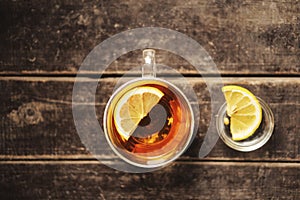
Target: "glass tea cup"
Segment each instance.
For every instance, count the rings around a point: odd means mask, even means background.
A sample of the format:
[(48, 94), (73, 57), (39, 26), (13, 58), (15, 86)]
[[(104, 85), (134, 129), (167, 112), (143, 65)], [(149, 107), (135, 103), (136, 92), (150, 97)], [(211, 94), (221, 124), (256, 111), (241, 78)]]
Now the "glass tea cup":
[(104, 112), (103, 123), (105, 136), (112, 150), (122, 159), (126, 162), (137, 167), (148, 168), (154, 168), (166, 165), (179, 157), (187, 149), (193, 138), (194, 128), (194, 115), (190, 103), (184, 93), (175, 85), (163, 79), (156, 77), (155, 51), (152, 49), (147, 49), (143, 51), (143, 56), (145, 63), (142, 67), (142, 77), (127, 82), (117, 89), (112, 95), (107, 104)]

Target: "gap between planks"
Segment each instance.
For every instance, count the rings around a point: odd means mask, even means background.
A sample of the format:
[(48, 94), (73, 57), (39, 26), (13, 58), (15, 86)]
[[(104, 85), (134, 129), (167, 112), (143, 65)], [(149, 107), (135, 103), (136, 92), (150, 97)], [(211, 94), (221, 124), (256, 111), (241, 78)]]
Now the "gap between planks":
[[(256, 161), (258, 162), (248, 161), (215, 161), (217, 160), (209, 161), (181, 161), (179, 160), (174, 162), (169, 166), (176, 165), (197, 165), (202, 166), (206, 165), (215, 166), (257, 166), (262, 167), (260, 166), (269, 167), (295, 167), (299, 168), (300, 166), (300, 162), (277, 162), (279, 161), (274, 162)], [(0, 161), (0, 165), (54, 165), (104, 165), (102, 164), (107, 165), (112, 164), (112, 161), (106, 160), (108, 161), (102, 161), (102, 162), (95, 160), (49, 160), (45, 161), (37, 160), (27, 161), (23, 160), (21, 161)], [(118, 164), (115, 161), (114, 164)]]
[[(281, 73), (259, 73), (255, 72), (247, 73), (236, 73), (238, 72), (232, 73), (200, 73), (202, 74), (192, 71), (188, 71), (184, 72), (179, 72), (182, 76), (187, 77), (203, 77), (201, 76), (210, 77), (220, 77), (218, 76), (225, 77), (300, 77), (300, 73), (299, 72), (295, 72), (289, 73), (291, 72)], [(47, 72), (29, 73), (31, 72), (25, 73), (8, 72), (6, 73), (0, 72), (0, 77), (57, 77), (55, 78), (66, 77), (73, 78), (78, 76), (80, 77), (84, 77), (97, 78), (100, 76), (99, 72), (80, 72), (76, 73), (62, 72), (57, 72), (51, 73)], [(108, 78), (112, 78), (123, 77), (126, 72), (126, 71), (122, 72), (117, 72), (113, 73), (109, 72), (110, 73), (103, 72), (100, 77)], [(170, 76), (170, 77), (178, 75), (179, 74), (176, 74), (160, 72), (159, 75), (163, 77), (167, 77)], [(127, 74), (127, 76), (132, 77), (139, 77), (142, 75), (141, 74), (137, 72), (134, 72)]]
[[(108, 155), (94, 155), (96, 156), (80, 154), (78, 155), (62, 155), (58, 156), (48, 155), (40, 155), (14, 156), (12, 155), (0, 156), (0, 164), (101, 164), (110, 163), (116, 159), (116, 156)], [(249, 160), (244, 160), (219, 157), (221, 158), (211, 158), (193, 159), (182, 157), (178, 159), (173, 163), (190, 164), (204, 164), (204, 163), (216, 165), (216, 164), (221, 163), (228, 165), (229, 164), (231, 165), (236, 164), (234, 165), (253, 164), (255, 165), (260, 164), (273, 164), (271, 165), (278, 164), (282, 165), (289, 164), (295, 164), (300, 167), (300, 160), (282, 159), (278, 160), (270, 159), (257, 160), (259, 159)], [(101, 162), (96, 159), (97, 158), (101, 159)]]
[[(99, 78), (99, 77), (95, 78), (91, 77), (52, 77), (36, 76), (30, 77), (32, 76), (0, 76), (0, 81), (20, 81), (35, 82), (33, 81), (42, 82), (52, 81), (63, 82), (72, 82), (77, 81), (86, 82), (111, 81), (115, 81), (122, 77), (103, 77)], [(242, 77), (244, 76), (238, 77), (230, 77), (215, 76), (211, 77), (205, 77), (205, 80), (213, 82), (216, 82), (216, 78), (220, 78), (226, 83), (234, 80), (235, 81), (245, 81), (245, 78), (247, 78), (247, 82), (252, 81), (260, 81), (268, 82), (266, 81), (283, 82), (289, 82), (293, 81), (296, 82), (300, 82), (300, 81), (299, 77), (266, 77), (262, 76), (256, 77)], [(190, 76), (192, 77), (184, 77), (186, 78), (191, 82), (204, 82), (204, 78), (200, 77), (196, 77)], [(169, 76), (171, 77), (161, 77), (164, 78), (168, 78), (172, 79), (172, 78), (176, 79), (176, 77)], [(138, 76), (132, 76), (134, 77), (129, 77), (131, 78), (136, 77)]]

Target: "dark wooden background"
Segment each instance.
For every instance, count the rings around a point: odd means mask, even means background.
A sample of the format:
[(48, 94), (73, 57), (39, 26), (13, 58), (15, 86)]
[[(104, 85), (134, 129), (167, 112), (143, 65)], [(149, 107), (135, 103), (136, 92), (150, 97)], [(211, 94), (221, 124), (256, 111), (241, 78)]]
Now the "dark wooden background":
[[(215, 0), (211, 1), (197, 0), (169, 0), (161, 2), (145, 0), (113, 1), (36, 1), (15, 1), (1, 0), (0, 5), (0, 190), (0, 199), (300, 199), (300, 134), (299, 130), (300, 54), (300, 2), (295, 0), (276, 1), (270, 0)], [(159, 50), (157, 62), (170, 66), (187, 76), (198, 96), (201, 114), (200, 127), (194, 142), (187, 152), (170, 166), (151, 173), (133, 174), (116, 171), (98, 162), (85, 148), (76, 132), (72, 114), (72, 89), (77, 71), (84, 58), (95, 46), (113, 35), (129, 29), (150, 26), (169, 28), (185, 34), (200, 43), (208, 52), (214, 60), (224, 79), (225, 84), (233, 83), (246, 87), (269, 104), (275, 115), (275, 129), (272, 137), (266, 145), (253, 152), (243, 153), (232, 150), (220, 141), (205, 159), (198, 159), (198, 153), (210, 120), (210, 98), (205, 83), (190, 64), (178, 56)], [(141, 63), (141, 51), (135, 51), (122, 56), (108, 68), (101, 82), (107, 84), (106, 90), (98, 91), (96, 97), (99, 120), (102, 119), (103, 109), (119, 76)], [(81, 81), (90, 82), (98, 71), (86, 71), (85, 77)], [(114, 159), (114, 155), (107, 155), (106, 160)]]

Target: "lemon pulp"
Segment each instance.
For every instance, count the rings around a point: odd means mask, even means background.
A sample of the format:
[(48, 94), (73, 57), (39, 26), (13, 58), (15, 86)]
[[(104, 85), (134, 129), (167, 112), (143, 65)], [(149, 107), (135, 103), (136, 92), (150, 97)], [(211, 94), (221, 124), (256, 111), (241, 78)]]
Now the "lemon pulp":
[(257, 98), (248, 90), (242, 87), (233, 85), (223, 86), (222, 91), (225, 97), (227, 105), (227, 114), (230, 118), (230, 129), (232, 136), (232, 140), (238, 141), (246, 139), (253, 135), (259, 126), (262, 120), (262, 109), (260, 104)]
[(140, 87), (134, 88), (126, 92), (119, 100), (115, 108), (114, 113), (114, 117), (116, 128), (118, 132), (121, 136), (127, 140), (132, 134), (137, 127), (139, 123), (151, 110), (160, 100), (163, 96), (165, 94), (158, 89), (153, 87), (147, 86), (142, 86)]

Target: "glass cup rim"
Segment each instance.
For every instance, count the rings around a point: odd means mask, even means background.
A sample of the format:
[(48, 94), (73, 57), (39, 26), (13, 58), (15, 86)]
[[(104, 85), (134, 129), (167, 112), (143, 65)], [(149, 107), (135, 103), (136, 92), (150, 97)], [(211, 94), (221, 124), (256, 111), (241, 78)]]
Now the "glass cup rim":
[(258, 139), (245, 142), (231, 140), (233, 139), (227, 135), (224, 130), (224, 121), (223, 117), (226, 112), (227, 103), (225, 102), (220, 108), (216, 117), (216, 125), (217, 131), (220, 137), (225, 144), (231, 148), (242, 152), (250, 152), (262, 147), (271, 137), (274, 129), (274, 116), (272, 111), (268, 105), (264, 100), (259, 97), (256, 97), (259, 101), (262, 108), (262, 112), (264, 113), (264, 117), (269, 121), (268, 130), (264, 131), (264, 132), (261, 137), (258, 138)]
[[(115, 90), (109, 99), (109, 100), (105, 107), (103, 118), (103, 125), (105, 137), (110, 147), (114, 152), (120, 158), (126, 162), (134, 166), (145, 168), (155, 168), (164, 166), (172, 162), (182, 155), (190, 145), (192, 143), (194, 132), (194, 113), (191, 105), (185, 94), (175, 85), (172, 83), (163, 79), (155, 77), (140, 77), (129, 81), (125, 83)], [(143, 164), (135, 162), (129, 159), (120, 153), (117, 149), (112, 142), (108, 133), (108, 128), (106, 123), (107, 121), (107, 117), (109, 108), (112, 102), (118, 93), (122, 91), (123, 89), (132, 84), (143, 81), (150, 81), (148, 80), (153, 81), (161, 82), (170, 86), (176, 90), (183, 98), (188, 107), (190, 113), (191, 119), (190, 130), (189, 135), (183, 147), (180, 151), (176, 151), (175, 155), (168, 159), (163, 162), (154, 164)]]

